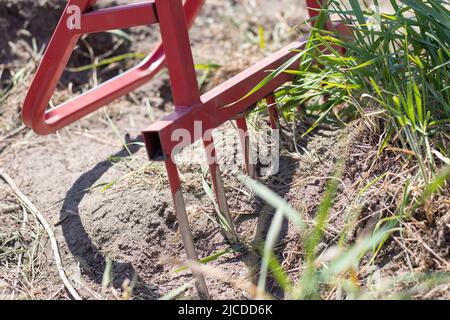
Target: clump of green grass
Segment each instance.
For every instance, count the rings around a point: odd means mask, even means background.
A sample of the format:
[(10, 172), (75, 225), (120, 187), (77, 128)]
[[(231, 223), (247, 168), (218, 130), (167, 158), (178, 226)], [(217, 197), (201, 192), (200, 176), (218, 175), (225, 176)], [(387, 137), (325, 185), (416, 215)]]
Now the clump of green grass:
[[(432, 196), (443, 186), (450, 175), (450, 167), (444, 170), (432, 181), (427, 185), (429, 186), (413, 204), (410, 200), (410, 189), (406, 185), (401, 203), (394, 216), (381, 220), (373, 232), (366, 236), (362, 236), (354, 242), (341, 241), (336, 246), (323, 251), (319, 249), (321, 243), (324, 239), (324, 231), (328, 224), (329, 213), (334, 204), (338, 190), (338, 180), (342, 175), (344, 167), (342, 159), (337, 165), (333, 176), (329, 180), (326, 190), (316, 212), (314, 223), (309, 225), (304, 221), (302, 213), (296, 211), (283, 199), (263, 185), (246, 177), (242, 178), (245, 184), (250, 188), (263, 200), (276, 209), (262, 252), (262, 263), (258, 283), (258, 292), (265, 293), (268, 276), (272, 276), (284, 291), (288, 299), (409, 299), (419, 294), (443, 284), (450, 283), (450, 273), (415, 273), (409, 272), (387, 277), (378, 272), (374, 262), (382, 246), (392, 234), (402, 232), (402, 223), (415, 207)], [(289, 277), (277, 259), (276, 249), (284, 219), (289, 220), (291, 224), (297, 228), (302, 240), (302, 251), (304, 258), (296, 275)], [(341, 232), (341, 236), (346, 234), (345, 226)], [(371, 272), (367, 270), (376, 270)]]
[[(306, 134), (313, 130), (322, 122), (330, 119), (344, 122), (357, 116), (375, 115), (383, 120), (375, 124), (384, 140), (380, 148), (380, 154), (389, 144), (393, 144), (405, 154), (416, 158), (425, 181), (429, 181), (440, 165), (447, 162), (450, 152), (449, 138), (450, 126), (450, 37), (448, 31), (450, 27), (449, 1), (443, 0), (414, 1), (410, 0), (390, 1), (393, 12), (385, 13), (380, 10), (379, 0), (375, 0), (372, 8), (363, 7), (358, 0), (350, 0), (347, 6), (342, 1), (328, 0), (324, 6), (319, 16), (313, 23), (314, 27), (304, 50), (298, 53), (297, 58), (301, 61), (299, 70), (288, 70), (286, 64), (274, 73), (287, 72), (298, 76), (295, 81), (278, 92), (279, 100), (284, 103), (286, 116), (293, 118), (297, 105), (305, 106), (306, 113), (316, 119)], [(336, 32), (324, 30), (325, 22), (335, 16), (334, 23), (344, 23), (351, 31), (351, 36), (344, 36)], [(337, 49), (342, 47), (345, 53)]]

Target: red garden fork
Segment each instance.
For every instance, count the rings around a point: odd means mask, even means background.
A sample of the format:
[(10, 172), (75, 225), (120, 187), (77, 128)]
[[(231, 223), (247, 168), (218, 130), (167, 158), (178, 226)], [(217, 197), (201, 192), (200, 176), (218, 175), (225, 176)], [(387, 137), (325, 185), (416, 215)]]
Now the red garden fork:
[[(282, 85), (292, 79), (292, 75), (285, 73), (280, 74), (251, 96), (245, 96), (267, 76), (267, 71), (276, 69), (292, 60), (296, 50), (303, 48), (304, 41), (294, 42), (285, 47), (203, 95), (200, 95), (189, 39), (188, 30), (205, 1), (202, 0), (167, 0), (158, 0), (97, 10), (92, 9), (97, 0), (69, 0), (67, 6), (55, 31), (29, 90), (23, 109), (23, 122), (37, 133), (44, 135), (52, 133), (76, 121), (149, 81), (167, 63), (175, 107), (174, 112), (143, 130), (144, 140), (150, 160), (161, 160), (165, 162), (177, 217), (188, 259), (198, 261), (189, 225), (178, 170), (173, 158), (179, 142), (171, 138), (174, 130), (182, 128), (191, 134), (189, 145), (202, 138), (205, 147), (214, 189), (221, 219), (228, 227), (223, 230), (228, 240), (232, 242), (236, 241), (235, 232), (226, 199), (220, 169), (215, 158), (215, 147), (211, 136), (205, 136), (205, 132), (218, 127), (226, 121), (235, 119), (240, 133), (247, 174), (252, 176), (256, 173), (249, 159), (249, 142), (247, 132), (246, 113), (260, 101), (266, 99), (268, 105), (272, 129), (278, 127), (278, 118), (274, 91)], [(152, 24), (159, 23), (162, 41), (156, 48), (140, 65), (85, 93), (48, 111), (48, 104), (73, 50), (81, 35), (85, 34)], [(203, 276), (194, 270), (198, 292), (202, 298), (208, 298), (208, 290)], [(324, 0), (307, 0), (310, 16), (316, 16)], [(201, 123), (201, 131), (195, 129), (196, 123)], [(298, 66), (298, 61), (291, 63), (291, 68)]]

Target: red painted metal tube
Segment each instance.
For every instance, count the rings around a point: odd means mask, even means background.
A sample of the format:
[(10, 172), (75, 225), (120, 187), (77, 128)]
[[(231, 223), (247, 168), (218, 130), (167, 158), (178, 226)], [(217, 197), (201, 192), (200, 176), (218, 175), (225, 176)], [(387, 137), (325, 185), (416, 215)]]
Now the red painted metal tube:
[(118, 6), (97, 10), (92, 12), (88, 12), (82, 15), (81, 24), (81, 29), (78, 33), (85, 34), (94, 33), (117, 29), (122, 29), (158, 23), (155, 4), (151, 1), (146, 3), (142, 3)]
[(164, 50), (169, 72), (174, 103), (176, 108), (192, 107), (194, 105), (200, 103), (200, 94), (197, 81), (196, 72), (193, 59), (189, 37), (187, 24), (181, 6), (181, 1), (155, 0), (158, 12), (161, 36)]
[(319, 11), (326, 0), (307, 0), (306, 2), (309, 14), (310, 17), (313, 18), (319, 15)]
[[(151, 79), (165, 65), (165, 55), (161, 44), (138, 66), (111, 80), (47, 112), (48, 105), (61, 75), (81, 34), (99, 32), (117, 28), (126, 28), (159, 22), (154, 2), (126, 5), (94, 11), (87, 11), (94, 6), (97, 0), (69, 0), (33, 81), (23, 107), (23, 120), (25, 124), (39, 134), (49, 134), (74, 122), (79, 119), (135, 89)], [(184, 5), (187, 26), (190, 27), (194, 21), (205, 0), (187, 0)], [(83, 13), (81, 20), (81, 29), (70, 30), (66, 23), (71, 14), (68, 8), (74, 5), (78, 6)], [(316, 16), (320, 7), (324, 0), (306, 0), (311, 17)], [(179, 108), (186, 104), (181, 99), (181, 103), (175, 103)], [(174, 90), (177, 94), (183, 90)]]
[(245, 170), (246, 173), (250, 178), (255, 179), (256, 177), (256, 167), (254, 163), (252, 163), (251, 154), (251, 145), (248, 127), (246, 118), (244, 117), (236, 119), (236, 124), (238, 128), (239, 132), (238, 132), (241, 144), (241, 149), (244, 160)]
[[(24, 123), (33, 129), (36, 133), (44, 135), (52, 133), (74, 122), (135, 89), (151, 79), (165, 64), (165, 57), (161, 42), (157, 47), (140, 65), (85, 93), (48, 111), (48, 105), (53, 93), (74, 48), (81, 35), (85, 32), (96, 32), (118, 27), (122, 28), (158, 22), (154, 2), (124, 6), (88, 12), (88, 11), (96, 2), (91, 0), (69, 0), (65, 10), (55, 31), (32, 83), (24, 103), (22, 114)], [(187, 26), (190, 28), (205, 0), (187, 0), (184, 6)], [(78, 6), (83, 13), (81, 20), (81, 30), (67, 28), (67, 20), (71, 14), (69, 8), (74, 5)]]
[[(192, 139), (191, 144), (202, 137), (195, 128), (195, 121), (202, 123), (202, 134), (207, 130), (216, 128), (228, 120), (245, 111), (250, 107), (266, 97), (283, 84), (293, 79), (292, 75), (284, 73), (275, 78), (249, 97), (242, 99), (245, 95), (267, 76), (267, 70), (273, 70), (287, 61), (295, 55), (294, 49), (300, 49), (304, 46), (305, 41), (301, 42), (295, 42), (287, 46), (220, 85), (202, 96), (201, 97), (201, 104), (192, 108), (182, 110), (178, 110), (152, 125), (143, 131), (147, 149), (150, 159), (159, 160), (166, 159), (172, 156), (173, 149), (177, 146), (178, 142), (173, 140), (171, 136), (173, 131), (178, 128), (182, 128), (188, 130), (191, 134)], [(297, 68), (298, 62), (294, 62), (289, 68)]]
[(268, 109), (271, 127), (273, 129), (279, 129), (279, 118), (276, 99), (274, 94), (273, 93), (266, 97), (266, 102), (268, 106)]

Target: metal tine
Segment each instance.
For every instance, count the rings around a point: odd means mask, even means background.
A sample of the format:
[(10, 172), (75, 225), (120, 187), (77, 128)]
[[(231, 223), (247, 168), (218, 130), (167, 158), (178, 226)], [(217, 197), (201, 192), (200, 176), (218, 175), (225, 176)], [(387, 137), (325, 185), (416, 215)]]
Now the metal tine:
[(268, 106), (268, 110), (270, 119), (271, 127), (274, 131), (275, 130), (280, 128), (279, 117), (277, 108), (277, 104), (275, 96), (275, 94), (273, 93), (266, 97), (266, 102)]
[(250, 178), (255, 179), (256, 177), (256, 169), (255, 164), (251, 163), (250, 139), (248, 130), (247, 121), (245, 117), (240, 118), (236, 119), (236, 124), (238, 128), (241, 144), (242, 152), (244, 157), (246, 173)]
[(221, 231), (225, 238), (232, 244), (238, 243), (238, 238), (232, 221), (228, 204), (226, 197), (223, 181), (219, 165), (217, 161), (216, 151), (212, 134), (208, 137), (203, 137), (203, 141), (205, 149), (211, 176), (214, 191), (218, 207), (220, 214), (218, 212), (217, 216), (219, 224), (221, 227)]
[[(172, 192), (175, 209), (182, 239), (186, 252), (188, 260), (194, 261), (198, 261), (198, 256), (195, 250), (192, 234), (189, 225), (189, 221), (187, 216), (185, 203), (183, 195), (177, 166), (169, 157), (165, 162), (167, 172), (170, 186)], [(210, 298), (203, 274), (192, 270), (193, 275), (196, 279), (196, 287), (201, 299), (208, 299)]]
[[(160, 26), (160, 30), (164, 51), (169, 69), (173, 99), (175, 106), (175, 110), (184, 110), (195, 105), (200, 101), (200, 97), (189, 38), (186, 22), (186, 17), (181, 0), (155, 0), (156, 7)], [(195, 249), (187, 215), (177, 167), (172, 158), (171, 151), (166, 160), (166, 167), (168, 174), (174, 200), (175, 208), (181, 234), (188, 259), (194, 261), (198, 261), (198, 257)], [(198, 293), (201, 299), (209, 299), (209, 294), (203, 274), (192, 269), (193, 276), (197, 279), (196, 285)], [(165, 150), (164, 145), (161, 149)], [(164, 144), (165, 140), (160, 143)]]

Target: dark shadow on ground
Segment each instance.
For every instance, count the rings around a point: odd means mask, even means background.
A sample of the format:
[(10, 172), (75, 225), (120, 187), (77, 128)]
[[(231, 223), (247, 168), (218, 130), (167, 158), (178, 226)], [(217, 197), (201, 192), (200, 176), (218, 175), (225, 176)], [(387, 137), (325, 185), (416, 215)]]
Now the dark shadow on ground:
[[(99, 180), (113, 165), (111, 161), (105, 160), (95, 165), (92, 169), (80, 176), (68, 191), (60, 213), (60, 219), (63, 220), (69, 212), (70, 218), (62, 224), (63, 233), (70, 251), (86, 267), (82, 270), (89, 278), (101, 285), (106, 264), (106, 258), (93, 243), (83, 224), (79, 215), (79, 208), (80, 204), (91, 188), (97, 184)], [(260, 266), (260, 256), (257, 249), (263, 244), (272, 220), (275, 210), (264, 203), (261, 199), (257, 199), (257, 204), (253, 214), (241, 216), (234, 222), (238, 225), (246, 220), (257, 216), (257, 229), (255, 237), (252, 242), (252, 249), (247, 253), (240, 256), (247, 267), (254, 283), (256, 284)], [(280, 156), (280, 169), (278, 173), (264, 181), (267, 187), (273, 190), (283, 198), (289, 193), (294, 174), (299, 164), (298, 160), (284, 156)], [(124, 263), (113, 260), (112, 264), (114, 276), (113, 287), (120, 289), (126, 279), (131, 279), (137, 276), (137, 272), (130, 263)], [(160, 297), (160, 293), (157, 287), (145, 284), (138, 278), (138, 285), (135, 290), (136, 295), (148, 299), (154, 299)], [(270, 276), (267, 282), (267, 292), (280, 299), (284, 298), (284, 291)], [(140, 136), (130, 140), (128, 136), (126, 140), (130, 152), (135, 155), (143, 146), (132, 142), (143, 142)], [(219, 231), (214, 229), (195, 234), (195, 241), (210, 237)], [(288, 223), (286, 219), (283, 224), (279, 239), (283, 240), (288, 234)], [(277, 250), (278, 260), (282, 261), (281, 254), (284, 250), (287, 243), (281, 240)], [(308, 142), (315, 136), (312, 134), (298, 142), (306, 150)], [(124, 148), (112, 156), (117, 158), (129, 156), (128, 150)]]
[[(96, 185), (103, 174), (105, 174), (112, 167), (113, 163), (107, 159), (95, 165), (92, 169), (81, 175), (67, 192), (65, 199), (60, 212), (60, 218), (62, 222), (69, 213), (69, 218), (62, 225), (63, 234), (70, 251), (81, 263), (83, 272), (92, 280), (101, 285), (106, 264), (106, 258), (96, 247), (92, 242), (89, 235), (84, 227), (79, 214), (79, 206), (85, 196), (89, 193), (89, 189)], [(113, 283), (114, 288), (120, 289), (126, 279), (132, 279), (137, 276), (136, 271), (130, 263), (123, 263), (116, 261), (112, 261), (113, 273), (115, 277)], [(152, 286), (142, 283), (138, 276), (135, 290), (135, 294), (144, 298), (151, 299), (155, 299), (160, 296), (157, 287)], [(126, 157), (139, 151), (142, 145), (135, 142), (143, 142), (141, 135), (131, 140), (128, 135), (126, 138), (127, 147), (114, 154), (113, 157)]]

